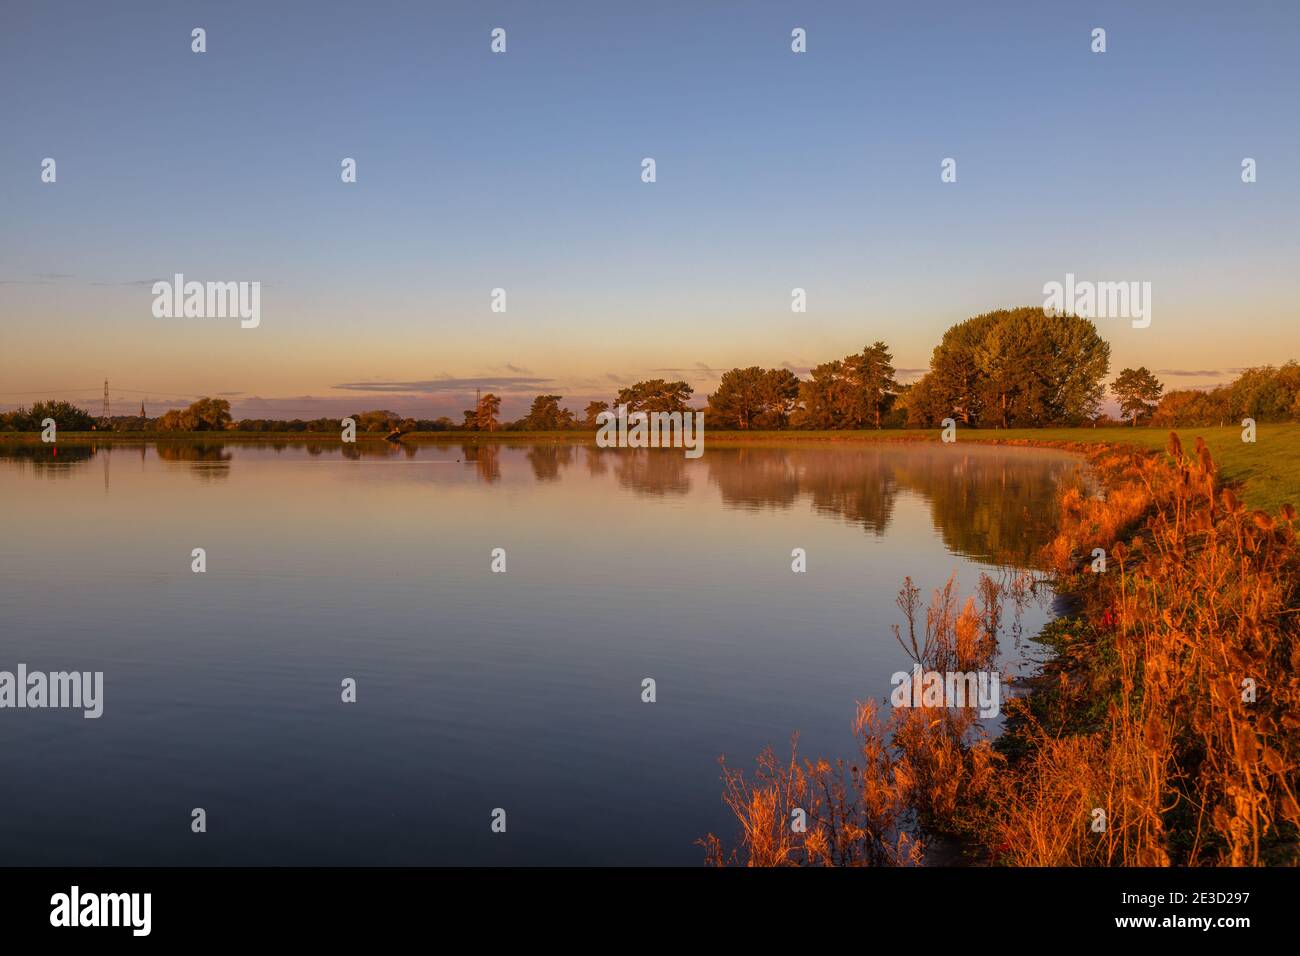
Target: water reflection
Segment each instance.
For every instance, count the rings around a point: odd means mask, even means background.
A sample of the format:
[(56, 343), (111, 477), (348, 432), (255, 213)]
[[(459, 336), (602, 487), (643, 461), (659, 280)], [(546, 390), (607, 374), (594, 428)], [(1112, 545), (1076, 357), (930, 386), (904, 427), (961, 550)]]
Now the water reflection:
[(461, 452), (465, 463), (472, 466), (478, 479), (487, 483), (494, 483), (500, 480), (501, 476), (500, 457), (500, 446), (494, 445), (488, 445), (466, 444), (461, 446)]
[[(570, 443), (472, 442), (421, 444), (374, 442), (354, 444), (201, 442), (142, 442), (138, 445), (0, 445), (0, 459), (30, 467), (41, 477), (65, 476), (101, 456), (155, 456), (161, 461), (183, 465), (202, 482), (223, 481), (243, 456), (305, 452), (314, 459), (340, 458), (360, 462), (460, 462), (479, 481), (493, 486), (523, 467), (536, 483), (555, 483), (576, 466), (589, 478), (611, 475), (620, 487), (649, 498), (686, 497), (699, 482), (715, 489), (727, 508), (752, 511), (793, 509), (806, 502), (815, 513), (846, 521), (879, 538), (888, 532), (900, 494), (919, 495), (928, 504), (931, 519), (949, 551), (994, 564), (1024, 566), (1049, 534), (1062, 484), (1083, 482), (1078, 460), (1059, 452), (962, 445), (884, 443), (865, 446), (712, 447), (700, 460), (687, 459), (680, 451), (664, 449), (608, 449)], [(109, 483), (108, 463), (105, 459), (105, 486)]]
[(156, 454), (162, 461), (188, 465), (190, 473), (201, 481), (207, 482), (224, 480), (229, 476), (234, 453), (227, 445), (219, 443), (197, 443), (158, 443), (155, 447)]
[(572, 445), (555, 443), (551, 445), (535, 445), (529, 448), (525, 455), (532, 468), (535, 479), (539, 481), (553, 481), (559, 479), (561, 468), (572, 466), (575, 449)]
[[(928, 592), (956, 575), (961, 594), (975, 593), (989, 565), (1023, 565), (1051, 522), (1057, 490), (1078, 473), (1078, 460), (1061, 453), (962, 445), (812, 443), (708, 448), (700, 460), (674, 450), (611, 450), (578, 443), (479, 442), (459, 435), (444, 444), (199, 441), (0, 446), (0, 499), (23, 503), (6, 511), (0, 558), (6, 660), (106, 672), (107, 718), (0, 720), (0, 750), (25, 771), (17, 786), (0, 779), (0, 842), (10, 863), (37, 865), (394, 865), (699, 863), (698, 836), (735, 825), (718, 798), (717, 756), (746, 760), (797, 730), (808, 753), (847, 753), (854, 702), (889, 697), (893, 672), (911, 666), (892, 634), (904, 575)], [(198, 793), (222, 808), (226, 837), (196, 845), (187, 827), (165, 824)], [(424, 827), (429, 815), (469, 821), (499, 801), (525, 808), (520, 832), (505, 842), (484, 827)], [(1004, 620), (1003, 662), (1013, 675), (1032, 663), (1019, 652), (1020, 625), (1035, 634), (1048, 610), (1016, 603)], [(339, 705), (342, 676), (358, 676), (362, 703)], [(650, 708), (639, 701), (644, 676), (657, 679), (661, 702)], [(489, 554), (498, 546), (509, 550), (509, 575), (490, 573)], [(791, 574), (792, 546), (811, 555), (809, 574)], [(192, 573), (192, 548), (206, 548), (209, 569)], [(98, 813), (86, 815), (84, 793), (94, 792)], [(50, 581), (71, 583), (51, 601)]]
[(91, 461), (96, 456), (96, 449), (92, 446), (24, 444), (20, 445), (0, 445), (0, 460), (12, 461), (22, 470), (29, 468), (38, 476), (52, 479), (69, 476), (74, 469)]

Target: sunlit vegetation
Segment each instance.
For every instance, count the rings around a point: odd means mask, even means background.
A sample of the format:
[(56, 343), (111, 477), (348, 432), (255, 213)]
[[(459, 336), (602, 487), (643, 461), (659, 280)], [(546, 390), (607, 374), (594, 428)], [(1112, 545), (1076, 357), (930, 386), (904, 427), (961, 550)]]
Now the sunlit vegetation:
[[(750, 776), (722, 762), (723, 800), (737, 818), (740, 833), (732, 844), (711, 833), (701, 840), (707, 862), (716, 865), (917, 865), (924, 861), (929, 834), (967, 833), (981, 825), (997, 767), (1005, 761), (993, 749), (973, 708), (898, 708), (882, 716), (880, 705), (870, 699), (858, 704), (853, 725), (858, 747), (852, 758), (799, 759), (794, 738), (788, 760), (767, 748)], [(981, 605), (972, 598), (960, 603), (953, 580), (935, 594), (921, 621), (920, 593), (908, 579), (897, 600), (906, 624), (894, 632), (905, 653), (925, 671), (976, 671), (992, 666), (996, 651), (1001, 589), (986, 576), (981, 585)], [(791, 823), (797, 810), (806, 815), (798, 828)]]
[[(1207, 445), (1199, 439), (1190, 453), (1172, 433), (1165, 454), (1125, 445), (1099, 449), (1090, 458), (1105, 495), (1089, 495), (1072, 485), (1062, 495), (1059, 531), (1041, 557), (1079, 609), (1052, 626), (1045, 638), (1057, 652), (1029, 695), (1007, 702), (1009, 730), (991, 746), (969, 710), (941, 708), (897, 709), (882, 716), (874, 702), (860, 705), (855, 723), (861, 752), (849, 761), (781, 759), (763, 753), (751, 779), (724, 764), (724, 800), (738, 818), (734, 842), (710, 834), (702, 842), (711, 863), (904, 865), (922, 862), (933, 837), (957, 837), (976, 861), (1010, 865), (1261, 865), (1300, 862), (1300, 680), (1300, 554), (1295, 510), (1287, 503), (1274, 513), (1248, 509), (1223, 482)], [(951, 584), (934, 597), (918, 640), (916, 589), (908, 581), (899, 597), (908, 636), (900, 639), (913, 658), (964, 671), (987, 662), (1000, 586), (984, 581), (978, 599), (958, 606)], [(808, 814), (804, 832), (788, 825), (795, 808)]]
[(1149, 420), (1156, 409), (1164, 387), (1149, 370), (1143, 366), (1137, 369), (1125, 368), (1112, 384), (1111, 388), (1118, 401), (1121, 415), (1128, 418), (1135, 427), (1140, 420)]
[[(1217, 466), (1203, 441), (1190, 452), (1171, 434), (1167, 458), (1132, 451), (1101, 453), (1093, 461), (1108, 486), (1105, 502), (1068, 493), (1062, 509), (1060, 535), (1047, 550), (1048, 559), (1085, 598), (1084, 629), (1064, 638), (1048, 680), (1050, 705), (1027, 709), (1020, 734), (1030, 748), (1012, 774), (991, 826), (992, 839), (1007, 862), (1034, 865), (1065, 863), (1140, 865), (1189, 864), (1253, 865), (1296, 861), (1300, 806), (1297, 802), (1297, 768), (1300, 764), (1300, 620), (1300, 563), (1295, 510), (1286, 504), (1275, 514), (1249, 509), (1217, 482)], [(1109, 545), (1109, 571), (1085, 578), (1073, 568), (1079, 556)], [(1103, 834), (1075, 828), (1093, 806), (1104, 809), (1108, 823)], [(1083, 708), (1095, 715), (1092, 726), (1063, 735), (1062, 726)]]
[(1278, 367), (1270, 366), (1246, 369), (1231, 383), (1208, 390), (1179, 390), (1166, 392), (1152, 415), (1152, 424), (1165, 427), (1181, 427), (1189, 425), (1216, 425), (1239, 424), (1243, 418), (1251, 418), (1259, 422), (1300, 421), (1300, 364), (1293, 360)]
[(932, 354), (929, 370), (899, 399), (909, 427), (936, 425), (949, 418), (963, 425), (990, 428), (1080, 424), (1095, 417), (1104, 394), (1104, 381), (1109, 369), (1110, 348), (1089, 320), (1072, 316), (1051, 315), (1038, 308), (1018, 308), (981, 314), (950, 328)]

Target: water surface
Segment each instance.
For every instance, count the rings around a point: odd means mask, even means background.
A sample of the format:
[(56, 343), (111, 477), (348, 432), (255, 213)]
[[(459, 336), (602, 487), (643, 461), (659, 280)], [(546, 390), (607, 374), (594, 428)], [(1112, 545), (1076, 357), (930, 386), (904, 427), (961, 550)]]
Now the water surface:
[[(911, 667), (890, 631), (904, 575), (927, 593), (955, 573), (968, 594), (982, 571), (1025, 565), (1050, 528), (1059, 484), (1077, 478), (1078, 460), (1062, 453), (961, 445), (711, 447), (695, 462), (675, 450), (631, 451), (568, 445), (321, 446), (157, 443), (134, 446), (0, 446), (0, 498), (5, 504), (0, 551), (0, 670), (103, 670), (104, 717), (91, 721), (69, 711), (0, 709), (0, 857), (6, 864), (698, 864), (700, 835), (735, 830), (720, 801), (718, 755), (747, 768), (763, 745), (784, 747), (797, 729), (803, 754), (848, 755), (855, 700), (888, 697), (890, 673)], [(1021, 623), (1032, 634), (1049, 612), (1032, 605)], [(189, 832), (193, 807), (208, 811), (208, 833)], [(340, 702), (342, 678), (357, 679), (358, 703)], [(507, 574), (489, 572), (492, 549), (506, 549)], [(206, 548), (208, 572), (191, 573), (191, 550)], [(791, 573), (791, 550), (806, 549), (808, 573)], [(489, 831), (495, 807), (507, 809), (507, 834)], [(641, 703), (642, 678), (656, 679), (657, 703)], [(1003, 639), (1008, 667), (1020, 659), (1013, 633)]]

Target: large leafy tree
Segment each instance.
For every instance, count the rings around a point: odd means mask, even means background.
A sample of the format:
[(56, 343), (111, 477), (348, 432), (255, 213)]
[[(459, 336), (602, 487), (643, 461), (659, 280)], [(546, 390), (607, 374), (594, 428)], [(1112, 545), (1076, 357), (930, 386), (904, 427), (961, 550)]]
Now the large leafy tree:
[(708, 419), (711, 426), (721, 428), (749, 429), (764, 410), (763, 381), (765, 370), (757, 366), (731, 369), (722, 375), (717, 390), (708, 397)]
[(878, 341), (859, 353), (813, 367), (810, 378), (801, 382), (799, 395), (802, 407), (795, 420), (802, 426), (817, 429), (860, 428), (879, 428), (897, 397), (900, 388), (896, 380), (891, 355), (885, 343)]
[(1163, 386), (1146, 367), (1142, 366), (1137, 369), (1126, 368), (1121, 371), (1111, 387), (1120, 404), (1121, 413), (1132, 418), (1132, 423), (1135, 427), (1139, 418), (1148, 418), (1155, 409), (1163, 391)]
[(229, 401), (225, 399), (217, 399), (204, 397), (191, 404), (188, 410), (195, 418), (197, 425), (197, 430), (224, 430), (232, 421), (230, 405)]
[(979, 371), (985, 422), (1007, 429), (1015, 417), (1028, 417), (1036, 400), (1027, 394), (1034, 386), (1036, 380), (1046, 372), (1041, 365), (1045, 357), (1034, 345), (1042, 345), (1009, 320), (991, 322), (974, 348), (974, 358)]
[(1001, 427), (1080, 423), (1094, 416), (1104, 394), (1104, 380), (1109, 368), (1109, 347), (1089, 320), (1069, 315), (1049, 315), (1040, 308), (1028, 307), (984, 313), (950, 328), (932, 354), (930, 371), (918, 382), (908, 404), (910, 424), (934, 424), (948, 416), (964, 424)]
[(541, 431), (558, 430), (569, 426), (572, 420), (572, 413), (560, 407), (559, 402), (562, 396), (556, 395), (539, 395), (534, 400), (528, 414), (521, 424), (524, 429)]
[(502, 400), (491, 392), (480, 396), (474, 415), (474, 423), (477, 430), (495, 431), (501, 426), (498, 417)]
[(210, 431), (225, 430), (232, 422), (229, 402), (224, 399), (205, 398), (196, 401), (185, 409), (174, 409), (167, 412), (157, 420), (156, 427), (163, 431)]
[(784, 427), (798, 395), (799, 384), (797, 377), (787, 369), (765, 369), (755, 366), (733, 369), (724, 373), (715, 392), (708, 397), (709, 424), (713, 427), (743, 429)]
[(890, 410), (899, 390), (891, 355), (885, 343), (877, 341), (857, 355), (848, 356), (844, 361), (844, 367), (848, 380), (848, 406), (845, 411), (848, 427), (861, 428), (870, 427), (881, 428), (883, 417)]
[(766, 370), (761, 385), (764, 409), (755, 422), (756, 427), (767, 428), (783, 428), (788, 425), (791, 414), (797, 406), (799, 391), (799, 378), (787, 368), (775, 368)]
[(977, 361), (976, 350), (990, 323), (983, 317), (976, 317), (949, 328), (932, 354), (930, 372), (922, 378), (923, 389), (929, 400), (926, 404), (927, 409), (934, 414), (933, 423), (950, 416), (964, 425), (977, 425), (983, 411), (982, 373)]
[(50, 399), (45, 401), (38, 401), (25, 413), (20, 412), (16, 417), (20, 424), (20, 430), (41, 430), (43, 421), (48, 418), (54, 420), (58, 428), (70, 431), (87, 431), (94, 425), (95, 419), (86, 411), (67, 401)]
[(800, 410), (795, 420), (800, 427), (815, 429), (832, 429), (848, 427), (845, 411), (850, 405), (850, 384), (843, 360), (836, 360), (813, 367), (809, 379), (801, 381), (799, 389)]
[(1258, 420), (1282, 420), (1300, 412), (1300, 366), (1293, 359), (1279, 368), (1268, 366), (1245, 369), (1230, 386), (1230, 401), (1233, 417), (1249, 416)]

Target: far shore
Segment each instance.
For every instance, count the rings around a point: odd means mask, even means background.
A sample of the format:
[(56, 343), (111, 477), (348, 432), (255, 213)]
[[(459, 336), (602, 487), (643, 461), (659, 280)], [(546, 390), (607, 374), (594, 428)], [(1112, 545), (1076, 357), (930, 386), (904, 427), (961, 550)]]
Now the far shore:
[[(1250, 507), (1275, 512), (1283, 503), (1300, 503), (1300, 423), (1262, 424), (1253, 443), (1243, 442), (1241, 429), (1235, 426), (1186, 426), (1174, 428), (1189, 445), (1197, 436), (1205, 439), (1220, 466), (1222, 480), (1238, 488)], [(1084, 452), (1104, 445), (1131, 444), (1161, 450), (1167, 442), (1170, 428), (1141, 426), (1090, 427), (1029, 429), (993, 429), (957, 428), (958, 442), (1057, 448)], [(162, 442), (310, 444), (323, 445), (342, 444), (341, 434), (310, 432), (258, 432), (229, 430), (188, 432), (62, 432), (59, 443), (121, 445)], [(939, 430), (886, 429), (882, 430), (774, 431), (707, 431), (704, 446), (784, 446), (814, 443), (844, 445), (886, 442), (940, 442)], [(595, 431), (579, 429), (560, 431), (460, 431), (412, 432), (401, 435), (401, 444), (432, 445), (564, 443), (586, 445), (595, 444)], [(0, 445), (41, 445), (39, 432), (0, 432)], [(384, 433), (357, 433), (357, 442), (371, 445), (386, 442)]]

